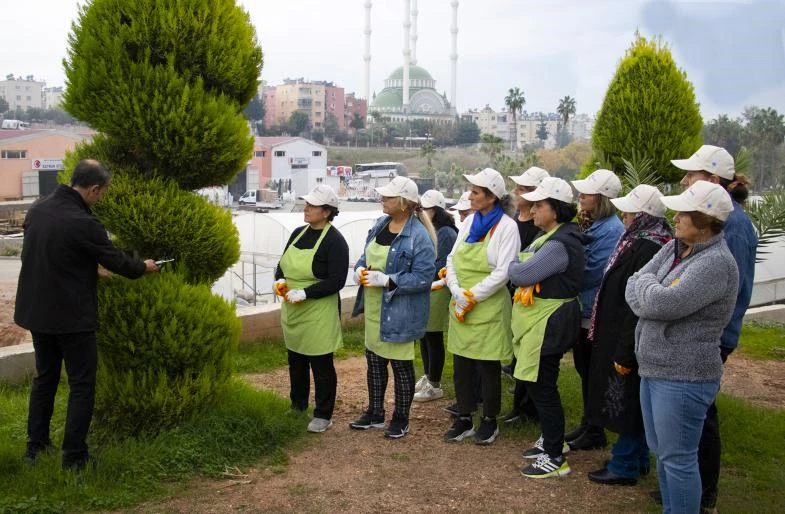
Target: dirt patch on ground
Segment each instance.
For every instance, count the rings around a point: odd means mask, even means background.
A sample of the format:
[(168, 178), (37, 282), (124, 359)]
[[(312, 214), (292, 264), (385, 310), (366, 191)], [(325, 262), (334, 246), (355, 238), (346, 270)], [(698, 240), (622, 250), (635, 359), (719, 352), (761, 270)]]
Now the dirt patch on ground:
[(13, 320), (14, 307), (16, 292), (16, 281), (12, 282), (0, 282), (0, 347), (9, 346), (19, 344), (28, 340), (31, 341), (29, 333), (25, 330), (15, 324)]
[(755, 405), (772, 408), (785, 409), (785, 362), (779, 361), (745, 359), (735, 353), (728, 358), (723, 376), (721, 389), (723, 393), (744, 398)]
[[(648, 491), (656, 486), (650, 476), (646, 484), (633, 488), (601, 487), (588, 481), (585, 473), (602, 467), (607, 450), (567, 454), (573, 471), (569, 477), (537, 481), (523, 477), (517, 471), (524, 463), (519, 453), (535, 441), (528, 438), (523, 442), (502, 436), (491, 446), (481, 447), (467, 442), (452, 444), (442, 442), (441, 436), (450, 426), (450, 416), (441, 409), (452, 401), (447, 399), (412, 406), (411, 431), (405, 438), (393, 441), (384, 439), (380, 430), (356, 431), (349, 429), (348, 423), (366, 409), (365, 358), (352, 358), (335, 363), (340, 381), (333, 427), (324, 434), (308, 436), (312, 441), (305, 449), (290, 456), (290, 462), (281, 474), (265, 466), (248, 470), (248, 478), (240, 481), (202, 481), (181, 497), (156, 505), (145, 505), (138, 511), (179, 512), (376, 512), (393, 511), (416, 512), (592, 512), (616, 510), (646, 500)], [(288, 372), (284, 369), (272, 373), (246, 376), (255, 385), (288, 396)], [(387, 398), (388, 418), (393, 410), (391, 377)]]

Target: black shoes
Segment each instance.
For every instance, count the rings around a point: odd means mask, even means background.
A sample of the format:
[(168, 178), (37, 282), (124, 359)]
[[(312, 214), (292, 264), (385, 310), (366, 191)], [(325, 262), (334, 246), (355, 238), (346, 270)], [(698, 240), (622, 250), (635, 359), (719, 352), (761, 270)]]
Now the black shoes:
[(594, 482), (605, 485), (616, 485), (633, 486), (637, 484), (637, 479), (620, 476), (612, 472), (606, 467), (606, 468), (588, 473), (588, 479)]
[(398, 439), (404, 437), (409, 431), (409, 422), (405, 419), (401, 419), (393, 418), (387, 428), (384, 432), (384, 437), (390, 439)]
[(499, 432), (495, 418), (488, 418), (483, 416), (480, 421), (480, 424), (478, 429), (474, 435), (474, 443), (480, 445), (489, 445), (493, 443), (498, 436)]
[(574, 440), (568, 439), (568, 444), (572, 450), (591, 450), (603, 448), (607, 445), (607, 440), (603, 432), (604, 431), (596, 431), (587, 429), (581, 436)]
[(384, 414), (380, 415), (375, 414), (370, 411), (366, 411), (361, 416), (361, 417), (355, 420), (350, 423), (350, 428), (358, 430), (379, 429), (384, 428), (385, 424)]
[(448, 442), (459, 442), (467, 438), (472, 437), (475, 433), (472, 420), (470, 417), (456, 417), (450, 429), (444, 434), (443, 439)]
[(588, 425), (582, 422), (577, 428), (570, 432), (565, 434), (564, 438), (567, 442), (575, 440), (582, 436), (587, 429)]

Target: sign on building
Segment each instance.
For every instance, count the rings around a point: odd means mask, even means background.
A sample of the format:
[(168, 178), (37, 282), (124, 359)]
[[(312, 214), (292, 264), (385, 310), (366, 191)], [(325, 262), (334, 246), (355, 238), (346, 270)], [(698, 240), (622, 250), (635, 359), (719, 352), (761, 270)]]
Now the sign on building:
[(32, 170), (63, 170), (64, 168), (62, 159), (32, 159)]

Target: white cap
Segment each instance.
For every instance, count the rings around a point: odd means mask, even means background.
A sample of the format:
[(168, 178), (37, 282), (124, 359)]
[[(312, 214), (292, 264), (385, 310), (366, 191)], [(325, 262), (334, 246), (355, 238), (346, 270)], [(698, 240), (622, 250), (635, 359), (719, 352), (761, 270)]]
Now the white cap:
[(724, 222), (733, 210), (733, 203), (730, 196), (722, 186), (706, 181), (697, 181), (680, 195), (662, 197), (661, 201), (667, 208), (681, 212), (691, 212), (696, 211), (701, 212)]
[(622, 187), (621, 181), (612, 171), (605, 169), (599, 169), (591, 173), (586, 179), (571, 181), (578, 192), (585, 194), (600, 194), (609, 198), (615, 198), (621, 193)]
[(339, 198), (334, 190), (331, 186), (324, 184), (316, 186), (309, 194), (299, 197), (308, 203), (315, 206), (319, 206), (328, 205), (337, 208), (339, 207)]
[(733, 180), (735, 173), (734, 159), (724, 148), (710, 145), (703, 145), (689, 159), (683, 159), (671, 160), (671, 163), (678, 168), (688, 171), (704, 171), (728, 180)]
[(471, 209), (471, 202), (469, 198), (470, 192), (467, 191), (462, 194), (458, 202), (454, 206), (450, 208), (450, 210), (457, 211), (463, 211)]
[(437, 190), (432, 189), (427, 191), (421, 196), (420, 201), (421, 207), (426, 209), (431, 208), (438, 206), (438, 207), (445, 208), (446, 204), (445, 197), (441, 192)]
[(487, 188), (498, 198), (500, 199), (507, 194), (503, 176), (497, 171), (491, 168), (486, 168), (475, 174), (463, 174), (464, 178), (474, 185)]
[(510, 176), (509, 178), (518, 185), (529, 187), (535, 187), (539, 186), (543, 179), (550, 176), (547, 170), (534, 166), (527, 169), (521, 176)]
[(395, 176), (387, 185), (380, 187), (376, 187), (374, 190), (382, 196), (389, 197), (401, 197), (416, 203), (419, 203), (420, 199), (417, 184), (408, 178), (401, 176)]
[(546, 177), (534, 191), (520, 195), (525, 199), (534, 202), (546, 199), (546, 198), (552, 198), (567, 203), (574, 203), (574, 197), (572, 189), (566, 181), (557, 177)]
[(665, 207), (660, 199), (663, 195), (656, 187), (645, 184), (640, 184), (623, 197), (610, 199), (614, 206), (622, 212), (631, 213), (645, 212), (656, 217), (663, 217), (665, 214)]

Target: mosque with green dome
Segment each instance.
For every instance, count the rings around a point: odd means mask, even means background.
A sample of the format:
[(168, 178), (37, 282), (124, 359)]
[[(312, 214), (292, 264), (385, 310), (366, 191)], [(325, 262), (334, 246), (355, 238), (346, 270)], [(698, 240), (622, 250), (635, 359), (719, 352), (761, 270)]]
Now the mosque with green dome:
[(444, 124), (452, 123), (455, 118), (455, 112), (444, 94), (437, 93), (436, 82), (427, 70), (419, 66), (411, 65), (409, 69), (409, 109), (405, 111), (403, 105), (403, 80), (404, 70), (403, 66), (396, 68), (384, 82), (384, 89), (374, 96), (368, 111), (370, 112), (377, 111), (384, 117), (394, 122), (418, 119)]

